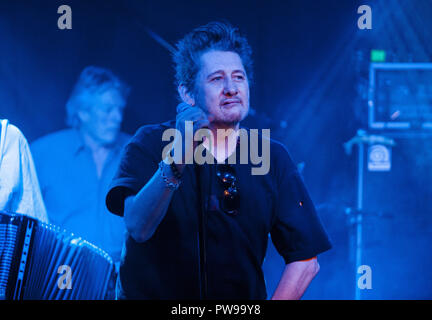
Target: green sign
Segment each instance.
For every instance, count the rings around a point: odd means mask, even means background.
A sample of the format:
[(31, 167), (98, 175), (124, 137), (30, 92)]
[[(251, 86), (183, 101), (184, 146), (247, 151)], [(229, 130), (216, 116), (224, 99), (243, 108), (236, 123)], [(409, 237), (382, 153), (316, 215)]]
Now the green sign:
[(375, 49), (371, 50), (371, 58), (370, 58), (372, 62), (385, 62), (386, 58), (386, 52), (383, 50), (378, 50)]

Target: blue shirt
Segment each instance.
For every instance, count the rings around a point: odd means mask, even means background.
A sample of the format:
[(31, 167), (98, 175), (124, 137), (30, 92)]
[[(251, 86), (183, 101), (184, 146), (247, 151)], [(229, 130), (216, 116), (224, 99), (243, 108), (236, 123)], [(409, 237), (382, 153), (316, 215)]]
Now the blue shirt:
[(86, 147), (79, 132), (74, 129), (67, 129), (44, 136), (33, 143), (31, 148), (39, 179), (42, 193), (45, 203), (50, 223), (59, 226), (76, 235), (81, 237), (108, 252), (115, 261), (119, 261), (124, 240), (125, 228), (123, 219), (108, 212), (105, 203), (105, 196), (111, 181), (118, 167), (121, 155), (121, 151), (130, 138), (128, 135), (121, 133), (107, 159), (100, 178), (97, 175), (96, 165), (90, 149)]

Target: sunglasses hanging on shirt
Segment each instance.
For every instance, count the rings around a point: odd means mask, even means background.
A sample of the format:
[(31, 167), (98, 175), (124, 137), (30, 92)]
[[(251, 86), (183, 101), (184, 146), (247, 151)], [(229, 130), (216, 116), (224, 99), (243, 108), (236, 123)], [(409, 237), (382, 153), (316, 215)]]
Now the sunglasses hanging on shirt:
[(230, 215), (237, 215), (239, 208), (239, 194), (238, 189), (236, 185), (236, 179), (235, 172), (233, 166), (226, 164), (217, 164), (216, 171), (217, 176), (224, 190), (222, 195), (219, 199), (219, 202), (221, 210)]

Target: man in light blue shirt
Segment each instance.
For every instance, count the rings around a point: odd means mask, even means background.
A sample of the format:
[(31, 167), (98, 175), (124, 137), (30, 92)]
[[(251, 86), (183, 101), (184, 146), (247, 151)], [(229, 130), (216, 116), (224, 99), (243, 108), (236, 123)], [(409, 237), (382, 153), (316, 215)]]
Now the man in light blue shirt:
[(42, 192), (50, 222), (63, 228), (72, 233), (83, 238), (108, 252), (115, 262), (119, 262), (123, 243), (125, 228), (123, 219), (113, 215), (108, 212), (105, 205), (105, 197), (110, 183), (117, 169), (123, 147), (131, 137), (119, 131), (123, 116), (123, 112), (129, 92), (129, 88), (109, 70), (91, 66), (84, 69), (79, 78), (66, 105), (68, 125), (72, 128), (50, 134), (39, 139), (33, 143), (31, 147), (40, 182)]

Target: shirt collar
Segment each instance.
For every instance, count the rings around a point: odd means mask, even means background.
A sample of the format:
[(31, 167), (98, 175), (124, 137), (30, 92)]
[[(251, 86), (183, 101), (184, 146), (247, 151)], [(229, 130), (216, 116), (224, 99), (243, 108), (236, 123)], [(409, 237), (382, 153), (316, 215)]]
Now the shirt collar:
[[(234, 130), (236, 131), (232, 131), (228, 137), (228, 154), (216, 157), (213, 149), (210, 145), (210, 144), (209, 140), (204, 138), (203, 142), (203, 146), (206, 150), (210, 152), (217, 162), (223, 162), (233, 154), (239, 143), (240, 139), (239, 134), (240, 130)], [(213, 138), (216, 139), (216, 137)]]

